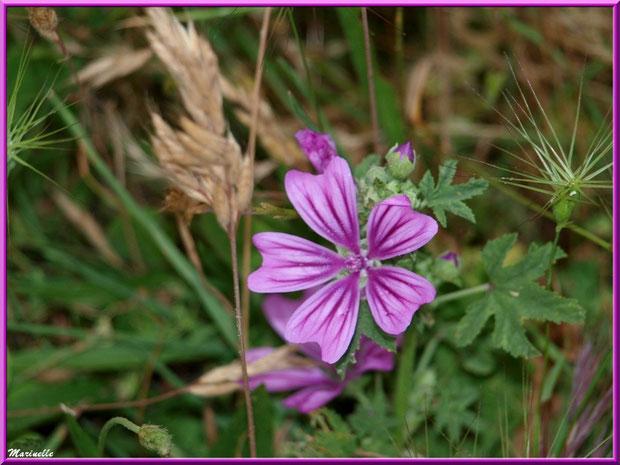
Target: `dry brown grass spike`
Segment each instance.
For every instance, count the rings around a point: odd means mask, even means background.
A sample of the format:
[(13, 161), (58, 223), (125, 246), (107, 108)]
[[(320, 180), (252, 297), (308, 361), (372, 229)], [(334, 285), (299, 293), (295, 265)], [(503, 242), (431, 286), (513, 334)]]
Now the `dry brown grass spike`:
[(29, 14), (29, 20), (31, 24), (37, 31), (40, 35), (48, 40), (53, 41), (57, 40), (56, 30), (58, 25), (58, 18), (54, 9), (46, 7), (26, 7)]
[(222, 96), (217, 58), (208, 42), (199, 36), (191, 22), (186, 28), (166, 9), (150, 7), (147, 11), (152, 26), (145, 32), (152, 49), (170, 72), (177, 83), (187, 115), (181, 117), (178, 123), (179, 129), (174, 129), (156, 112), (151, 112), (155, 133), (152, 138), (154, 150), (170, 182), (190, 197), (212, 208), (221, 226), (228, 231), (236, 226), (239, 216), (249, 205), (253, 189), (253, 178), (249, 159), (243, 156), (239, 145), (228, 130), (222, 107)]

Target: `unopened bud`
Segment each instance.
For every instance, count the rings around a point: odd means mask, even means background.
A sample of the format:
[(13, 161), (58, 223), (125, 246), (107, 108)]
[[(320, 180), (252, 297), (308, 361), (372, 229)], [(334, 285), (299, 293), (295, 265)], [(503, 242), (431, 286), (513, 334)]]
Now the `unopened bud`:
[(386, 157), (388, 168), (391, 174), (398, 179), (403, 180), (407, 179), (413, 171), (415, 166), (415, 153), (412, 148), (410, 141), (401, 145), (396, 144), (395, 146), (391, 148)]
[(439, 257), (441, 260), (450, 261), (454, 264), (455, 267), (458, 267), (458, 257), (456, 253), (452, 252), (448, 252)]
[(147, 449), (155, 452), (159, 455), (164, 457), (169, 455), (173, 444), (172, 437), (168, 432), (166, 428), (157, 425), (143, 424), (140, 428), (138, 434), (140, 444)]
[(576, 204), (580, 197), (580, 193), (576, 190), (572, 190), (567, 197), (559, 199), (555, 204), (553, 208), (553, 212), (554, 218), (558, 225), (563, 225), (569, 221), (571, 217)]
[(338, 157), (336, 146), (329, 134), (321, 134), (308, 129), (304, 129), (297, 132), (295, 137), (300, 147), (306, 156), (315, 168), (318, 173), (323, 173), (333, 158)]

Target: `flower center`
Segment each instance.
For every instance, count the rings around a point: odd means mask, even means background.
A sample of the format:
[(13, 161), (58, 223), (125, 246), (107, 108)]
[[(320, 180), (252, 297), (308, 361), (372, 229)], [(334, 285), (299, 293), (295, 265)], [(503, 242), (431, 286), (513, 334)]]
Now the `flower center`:
[(349, 273), (355, 273), (367, 267), (367, 262), (366, 258), (361, 255), (350, 255), (345, 258), (344, 262), (345, 268)]

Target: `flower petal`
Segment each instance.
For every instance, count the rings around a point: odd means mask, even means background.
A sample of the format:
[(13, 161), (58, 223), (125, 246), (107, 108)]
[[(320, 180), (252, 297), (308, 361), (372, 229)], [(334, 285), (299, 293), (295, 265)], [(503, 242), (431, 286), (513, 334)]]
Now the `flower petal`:
[(320, 385), (331, 382), (333, 379), (318, 367), (302, 367), (277, 370), (249, 377), (250, 390), (253, 390), (262, 384), (270, 392), (279, 392), (302, 388), (309, 386)]
[(284, 233), (266, 232), (254, 235), (253, 240), (254, 244), (263, 257), (262, 266), (248, 277), (248, 286), (251, 291), (260, 293), (279, 292), (290, 292), (309, 288), (325, 282), (337, 274), (344, 266), (344, 259), (333, 251), (302, 238)]
[(321, 359), (328, 363), (335, 363), (346, 352), (354, 333), (359, 310), (360, 292), (358, 284), (359, 280), (359, 273), (355, 273), (326, 285), (302, 304), (288, 321), (285, 332), (285, 339), (292, 343), (316, 342), (321, 348)]
[(365, 372), (374, 370), (379, 371), (391, 371), (394, 366), (394, 353), (380, 346), (367, 337), (362, 335), (360, 342), (360, 347), (355, 355), (357, 363), (351, 367), (350, 372), (347, 372), (347, 380), (353, 379)]
[(332, 160), (327, 167), (324, 174), (314, 175), (293, 170), (287, 173), (285, 179), (285, 188), (289, 199), (303, 220), (318, 234), (336, 244), (346, 247), (354, 253), (359, 253), (359, 226), (356, 199), (356, 187), (349, 166), (344, 159), (337, 157)]
[(329, 384), (319, 385), (306, 388), (299, 391), (286, 398), (283, 402), (284, 407), (295, 408), (302, 413), (309, 413), (325, 405), (340, 394), (344, 390), (345, 384), (333, 382)]
[(401, 333), (408, 327), (415, 312), (421, 305), (431, 302), (435, 297), (435, 290), (431, 283), (422, 277), (408, 270), (402, 268), (389, 266), (382, 266), (375, 269), (368, 269), (368, 280), (365, 290), (371, 312), (378, 326), (388, 334), (396, 335)]
[(288, 320), (305, 299), (290, 299), (280, 294), (270, 294), (263, 301), (263, 308), (265, 316), (272, 328), (284, 339), (284, 333), (286, 326)]
[[(305, 291), (301, 299), (290, 299), (278, 294), (268, 295), (263, 301), (263, 308), (265, 316), (273, 329), (285, 340), (285, 335), (284, 335), (287, 322), (299, 306), (321, 287), (314, 287)], [(316, 360), (320, 360), (320, 347), (313, 342), (298, 345), (299, 350), (311, 358)]]
[(410, 141), (406, 141), (408, 142), (401, 144), (393, 151), (399, 153), (400, 157), (400, 161), (402, 161), (406, 158), (414, 164), (416, 155), (414, 150), (412, 149), (412, 145)]
[(275, 348), (271, 347), (264, 346), (262, 347), (257, 347), (251, 348), (246, 351), (246, 360), (248, 364), (256, 362), (275, 350)]
[(295, 137), (300, 147), (303, 151), (318, 173), (323, 173), (332, 159), (338, 156), (335, 144), (329, 134), (321, 134), (308, 129), (304, 129), (296, 132)]
[(438, 227), (437, 222), (431, 217), (412, 210), (409, 198), (405, 195), (398, 195), (387, 199), (375, 205), (370, 214), (367, 226), (367, 235), (369, 248), (368, 257), (374, 259), (383, 260), (409, 253), (423, 246), (437, 233)]

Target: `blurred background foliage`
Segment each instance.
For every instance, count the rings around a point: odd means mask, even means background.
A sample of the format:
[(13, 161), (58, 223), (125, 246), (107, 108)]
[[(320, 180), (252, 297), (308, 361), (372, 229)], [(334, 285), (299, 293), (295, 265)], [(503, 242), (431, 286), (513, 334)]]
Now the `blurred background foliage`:
[[(53, 144), (27, 144), (16, 159), (9, 159), (8, 202), (8, 426), (8, 442), (43, 445), (66, 457), (86, 455), (106, 420), (120, 414), (136, 422), (164, 425), (174, 437), (173, 456), (237, 456), (244, 453), (244, 409), (239, 393), (206, 399), (186, 394), (142, 407), (83, 412), (74, 423), (68, 414), (15, 412), (29, 409), (145, 399), (182, 386), (212, 368), (235, 360), (234, 340), (215, 326), (208, 308), (231, 319), (224, 302), (232, 297), (231, 268), (227, 239), (211, 214), (195, 215), (190, 226), (202, 270), (186, 259), (172, 266), (170, 255), (186, 255), (176, 216), (162, 210), (166, 185), (150, 178), (132, 154), (151, 156), (149, 111), (153, 108), (173, 117), (181, 112), (176, 84), (150, 52), (144, 35), (145, 17), (140, 8), (57, 8), (62, 46), (35, 33), (25, 8), (7, 8), (7, 86), (10, 98), (24, 59), (28, 59), (15, 99), (15, 115), (22, 115), (40, 101), (39, 120), (29, 135), (45, 134)], [(579, 203), (574, 223), (601, 239), (598, 244), (569, 229), (559, 243), (569, 257), (558, 262), (552, 287), (565, 296), (577, 298), (586, 309), (586, 325), (551, 325), (551, 385), (541, 386), (541, 358), (518, 360), (491, 347), (488, 331), (468, 348), (456, 348), (452, 337), (469, 299), (456, 300), (420, 313), (415, 353), (397, 356), (397, 364), (406, 363), (408, 390), (403, 418), (394, 414), (397, 372), (363, 376), (326, 409), (307, 417), (282, 408), (278, 395), (255, 392), (259, 454), (305, 456), (532, 456), (552, 454), (560, 429), (581, 424), (580, 436), (570, 435), (558, 455), (610, 455), (611, 403), (603, 394), (611, 385), (610, 357), (598, 374), (590, 369), (611, 350), (612, 313), (611, 192), (600, 192), (595, 201)], [(581, 79), (584, 83), (576, 153), (584, 153), (612, 106), (612, 16), (610, 8), (372, 8), (368, 9), (382, 150), (411, 139), (419, 157), (414, 178), (454, 157), (460, 162), (456, 182), (480, 175), (493, 183), (488, 192), (470, 203), (478, 222), (474, 225), (454, 216), (425, 250), (436, 256), (450, 249), (460, 256), (463, 288), (486, 282), (479, 252), (487, 240), (516, 231), (520, 240), (507, 260), (517, 261), (532, 243), (552, 241), (555, 224), (535, 211), (549, 200), (542, 195), (500, 184), (501, 166), (522, 171), (523, 164), (503, 151), (520, 154), (521, 149), (492, 107), (509, 116), (501, 91), (517, 92), (506, 56), (523, 79), (522, 67), (564, 142), (570, 144)], [(289, 206), (283, 193), (283, 176), (289, 168), (309, 169), (293, 139), (294, 132), (310, 124), (332, 134), (342, 154), (355, 166), (373, 149), (362, 25), (359, 8), (295, 8), (273, 10), (264, 71), (263, 99), (271, 106), (270, 132), (259, 138), (255, 207), (263, 200), (282, 207)], [(181, 21), (190, 19), (215, 48), (223, 76), (234, 85), (251, 92), (262, 12), (260, 8), (174, 8)], [(109, 170), (134, 201), (133, 207), (122, 200), (94, 166), (49, 95), (66, 102)], [(250, 346), (282, 344), (261, 314), (261, 295), (252, 295)], [(109, 434), (107, 451), (112, 457), (149, 455), (127, 431), (114, 429)], [(308, 228), (298, 219), (284, 221), (265, 215), (254, 215), (252, 231), (277, 230), (310, 237)], [(526, 438), (531, 434), (531, 401), (542, 388), (545, 400), (540, 450), (533, 450)], [(243, 144), (249, 137), (241, 103), (225, 99), (225, 111), (236, 139)], [(528, 328), (536, 346), (541, 348), (545, 326), (534, 322)], [(438, 295), (458, 289), (454, 284), (443, 284)], [(260, 255), (252, 250), (252, 270), (260, 265)], [(204, 284), (202, 294), (196, 291), (196, 279)]]

